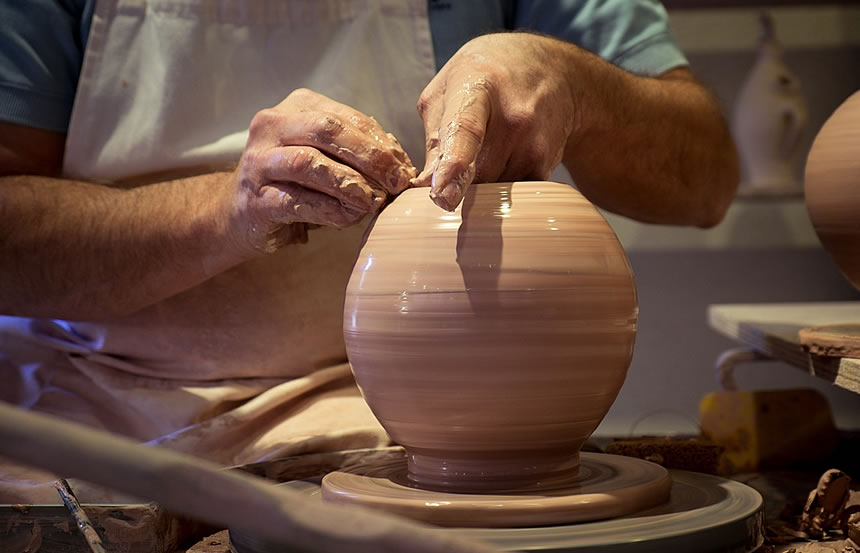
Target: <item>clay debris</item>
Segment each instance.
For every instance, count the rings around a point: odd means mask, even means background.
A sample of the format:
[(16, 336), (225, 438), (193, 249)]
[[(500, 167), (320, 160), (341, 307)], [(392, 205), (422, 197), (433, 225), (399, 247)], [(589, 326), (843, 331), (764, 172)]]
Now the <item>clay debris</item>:
[[(830, 469), (821, 476), (815, 489), (810, 492), (800, 515), (783, 515), (782, 520), (769, 520), (766, 525), (766, 545), (759, 553), (860, 553), (860, 497), (852, 497), (850, 476), (838, 469)], [(793, 543), (801, 540), (809, 542), (801, 545)]]
[(828, 531), (839, 530), (847, 535), (850, 514), (860, 512), (860, 506), (856, 506), (846, 509), (850, 495), (852, 480), (845, 472), (835, 469), (831, 469), (824, 473), (820, 479), (817, 488), (811, 491), (809, 495), (801, 517), (800, 530), (815, 538), (823, 538), (827, 536)]

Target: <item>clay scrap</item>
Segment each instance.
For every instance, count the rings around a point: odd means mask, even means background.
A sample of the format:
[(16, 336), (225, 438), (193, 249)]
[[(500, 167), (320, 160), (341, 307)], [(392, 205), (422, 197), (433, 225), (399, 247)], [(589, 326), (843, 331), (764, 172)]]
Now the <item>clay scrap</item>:
[(837, 469), (830, 469), (821, 476), (815, 489), (810, 492), (802, 510), (793, 512), (788, 509), (778, 519), (766, 521), (766, 546), (758, 553), (856, 553), (860, 547), (860, 493), (851, 491), (852, 480), (845, 472)]
[[(841, 470), (831, 469), (822, 475), (816, 488), (810, 492), (800, 520), (800, 530), (810, 536), (817, 538), (825, 538), (829, 532), (837, 530), (847, 534), (848, 530), (849, 519), (852, 514), (860, 514), (860, 504), (847, 509), (851, 488), (852, 479)], [(853, 523), (856, 527), (856, 518)]]
[(798, 331), (798, 336), (804, 349), (814, 355), (830, 357), (837, 357), (860, 358), (860, 322), (857, 323), (819, 326), (802, 329)]

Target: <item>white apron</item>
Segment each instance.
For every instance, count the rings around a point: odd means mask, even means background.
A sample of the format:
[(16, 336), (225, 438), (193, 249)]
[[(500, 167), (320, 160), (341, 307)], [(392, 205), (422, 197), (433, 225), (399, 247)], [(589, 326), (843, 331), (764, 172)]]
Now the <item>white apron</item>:
[[(87, 323), (0, 317), (0, 399), (230, 465), (307, 452), (381, 445), (388, 440), (357, 392), (346, 363), (341, 331), (343, 293), (363, 230), (359, 227), (343, 231), (320, 229), (309, 231), (307, 244), (293, 244), (275, 254), (240, 265), (196, 287), (122, 319)], [(277, 104), (294, 89), (305, 86), (375, 117), (386, 130), (396, 135), (419, 168), (423, 165), (423, 129), (414, 104), (435, 70), (426, 0), (99, 0), (96, 6), (67, 139), (64, 174), (71, 178), (107, 183), (198, 173), (235, 164), (245, 144), (248, 124), (256, 111)], [(7, 464), (0, 468), (0, 503), (57, 502), (51, 476)]]

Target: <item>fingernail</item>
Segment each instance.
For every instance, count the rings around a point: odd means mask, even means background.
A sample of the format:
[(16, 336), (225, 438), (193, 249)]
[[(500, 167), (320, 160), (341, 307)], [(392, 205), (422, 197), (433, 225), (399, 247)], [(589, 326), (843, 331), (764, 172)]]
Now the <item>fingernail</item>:
[(455, 175), (450, 175), (449, 165), (440, 163), (437, 169), (434, 173), (431, 186), (431, 197), (436, 204), (448, 211), (454, 211), (462, 199), (466, 187), (471, 183), (474, 178), (475, 170), (475, 164), (473, 163), (466, 167), (466, 169), (460, 173)]
[(435, 194), (431, 193), (431, 197), (438, 206), (450, 212), (455, 210), (462, 198), (462, 194), (460, 185), (454, 183), (450, 183), (440, 191)]

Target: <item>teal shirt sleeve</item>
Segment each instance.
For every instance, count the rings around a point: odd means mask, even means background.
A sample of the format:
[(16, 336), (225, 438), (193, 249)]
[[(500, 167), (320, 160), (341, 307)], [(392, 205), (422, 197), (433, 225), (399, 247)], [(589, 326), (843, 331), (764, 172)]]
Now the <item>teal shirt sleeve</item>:
[(671, 69), (688, 65), (687, 61), (677, 44), (670, 30), (667, 11), (658, 0), (518, 0), (516, 4), (515, 28), (537, 31), (560, 38), (578, 45), (614, 64), (635, 74), (655, 76)]
[(82, 62), (94, 0), (0, 0), (0, 120), (63, 133), (67, 130)]

